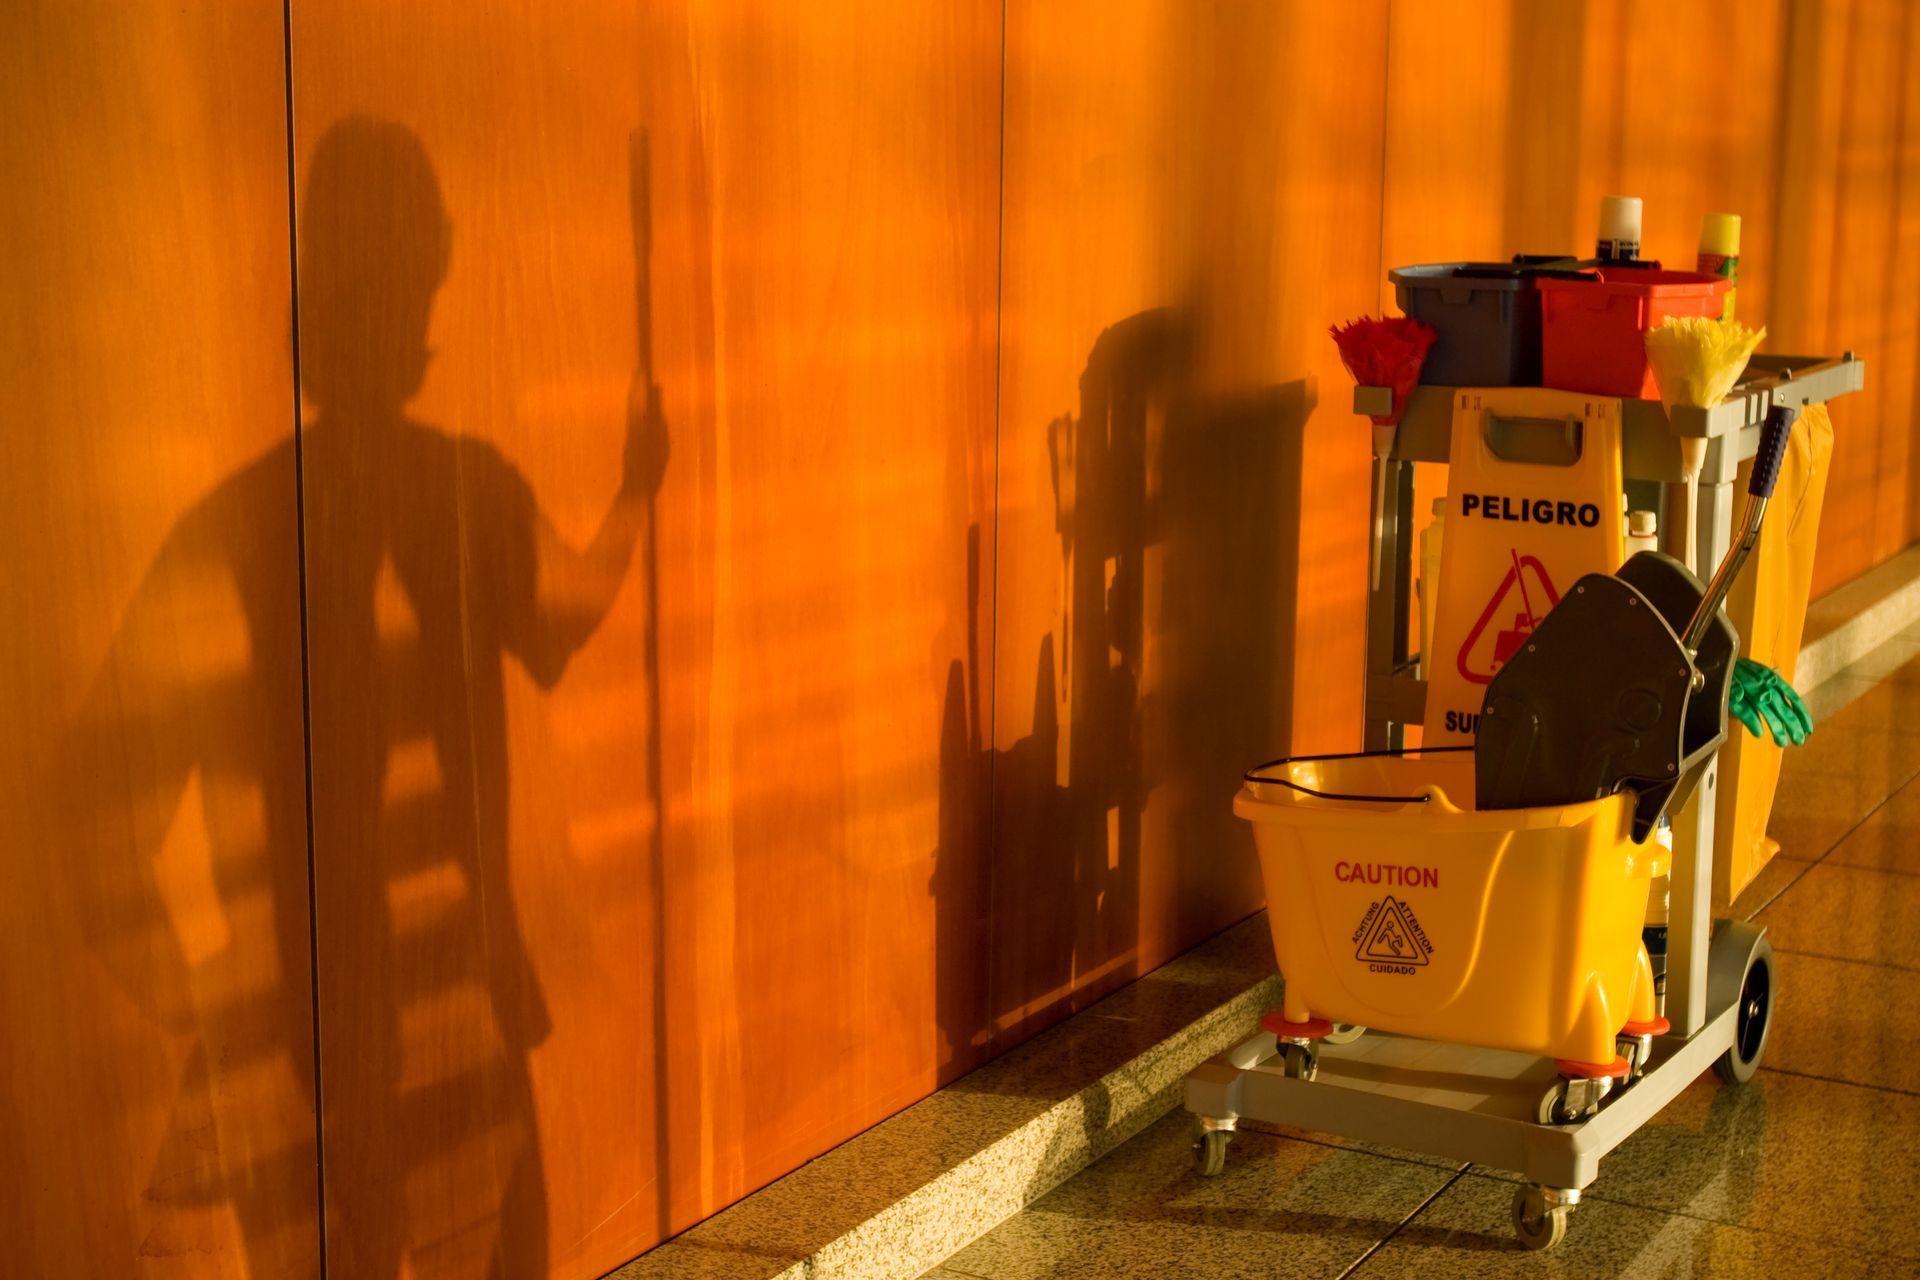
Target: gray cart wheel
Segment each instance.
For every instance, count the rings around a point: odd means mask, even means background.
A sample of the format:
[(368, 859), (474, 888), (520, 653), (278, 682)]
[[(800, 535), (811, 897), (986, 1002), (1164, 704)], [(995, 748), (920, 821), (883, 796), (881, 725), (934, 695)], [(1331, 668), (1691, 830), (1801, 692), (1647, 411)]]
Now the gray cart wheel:
[(1309, 1046), (1284, 1042), (1279, 1046), (1286, 1077), (1310, 1081), (1315, 1078), (1317, 1071), (1317, 1064), (1314, 1052)]
[(1566, 1101), (1569, 1087), (1566, 1079), (1560, 1079), (1548, 1088), (1539, 1101), (1537, 1109), (1537, 1121), (1542, 1124), (1553, 1125), (1569, 1123), (1575, 1118), (1567, 1112)]
[(1358, 1040), (1364, 1035), (1366, 1028), (1360, 1024), (1336, 1023), (1333, 1031), (1323, 1038), (1324, 1042), (1330, 1045), (1345, 1045)]
[(1738, 999), (1733, 1045), (1714, 1062), (1715, 1073), (1728, 1084), (1745, 1084), (1756, 1072), (1768, 1038), (1774, 1002), (1774, 966), (1771, 946), (1764, 936), (1757, 940), (1748, 959)]
[(1232, 1136), (1229, 1131), (1216, 1129), (1197, 1132), (1194, 1139), (1193, 1152), (1195, 1172), (1204, 1177), (1214, 1177), (1222, 1173), (1225, 1165), (1227, 1148)]
[(1548, 1250), (1561, 1243), (1565, 1235), (1571, 1206), (1566, 1204), (1549, 1205), (1541, 1188), (1531, 1183), (1516, 1187), (1512, 1208), (1512, 1219), (1516, 1237), (1530, 1250)]

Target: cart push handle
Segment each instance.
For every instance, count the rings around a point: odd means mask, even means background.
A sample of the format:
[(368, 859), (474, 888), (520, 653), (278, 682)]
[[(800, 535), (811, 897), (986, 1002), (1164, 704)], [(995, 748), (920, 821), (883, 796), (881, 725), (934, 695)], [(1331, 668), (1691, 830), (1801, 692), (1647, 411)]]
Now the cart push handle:
[[(1778, 478), (1793, 425), (1800, 411), (1795, 405), (1779, 404), (1769, 407), (1750, 474), (1747, 503), (1744, 510), (1738, 538), (1715, 573), (1687, 627), (1682, 642), (1690, 661), (1694, 656), (1758, 538), (1765, 510)], [(1701, 680), (1696, 670), (1696, 687)]]

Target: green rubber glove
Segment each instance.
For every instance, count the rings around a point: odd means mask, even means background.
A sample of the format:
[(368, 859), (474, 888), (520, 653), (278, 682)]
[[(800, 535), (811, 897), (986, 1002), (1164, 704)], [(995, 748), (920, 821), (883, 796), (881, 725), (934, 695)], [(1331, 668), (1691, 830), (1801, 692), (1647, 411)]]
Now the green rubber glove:
[(1762, 736), (1762, 724), (1777, 746), (1800, 745), (1812, 731), (1813, 723), (1806, 705), (1791, 685), (1776, 672), (1762, 664), (1743, 657), (1737, 660), (1732, 677), (1728, 711), (1756, 737)]

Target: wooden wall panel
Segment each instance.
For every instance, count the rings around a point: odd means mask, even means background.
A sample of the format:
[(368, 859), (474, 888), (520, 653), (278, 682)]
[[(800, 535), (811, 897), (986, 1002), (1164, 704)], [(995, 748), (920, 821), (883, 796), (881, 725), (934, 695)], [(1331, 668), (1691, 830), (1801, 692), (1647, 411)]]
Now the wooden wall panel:
[(998, 7), (608, 3), (562, 6), (359, 3), (295, 7), (294, 63), (314, 726), (315, 832), (330, 1259), (333, 1275), (595, 1275), (897, 1109), (980, 1058), (939, 1035), (937, 1004), (980, 985), (987, 937), (974, 928), (963, 956), (935, 956), (936, 912), (979, 908), (955, 892), (982, 862), (984, 790), (956, 719), (988, 620), (1000, 36)]
[(682, 386), (686, 470), (669, 469), (662, 548), (668, 741), (670, 981), (675, 1222), (712, 1211), (957, 1076), (978, 1061), (941, 1034), (940, 1013), (980, 983), (989, 931), (975, 928), (970, 965), (930, 942), (957, 914), (979, 911), (961, 890), (985, 856), (985, 788), (959, 738), (958, 700), (985, 696), (975, 656), (990, 642), (1000, 11), (990, 3), (926, 6), (817, 5), (778, 11), (746, 2), (662, 13), (648, 36), (645, 112), (662, 159), (655, 206), (685, 230), (655, 254), (661, 381)]
[(1920, 325), (1916, 325), (1920, 278), (1912, 260), (1920, 251), (1920, 94), (1911, 72), (1920, 49), (1920, 18), (1909, 4), (1861, 1), (1847, 4), (1793, 7), (1791, 28), (1795, 41), (1806, 40), (1808, 53), (1795, 60), (1787, 95), (1794, 118), (1783, 163), (1809, 191), (1792, 193), (1803, 237), (1781, 261), (1785, 270), (1804, 252), (1804, 295), (1790, 319), (1804, 340), (1853, 349), (1870, 360), (1868, 391), (1835, 408), (1834, 492), (1825, 508), (1814, 590), (1828, 589), (1867, 569), (1920, 535), (1914, 499), (1920, 492), (1920, 462), (1912, 448)]
[[(1900, 548), (1920, 537), (1920, 449), (1915, 449), (1916, 424), (1920, 424), (1920, 77), (1897, 74), (1889, 105), (1897, 104), (1898, 113), (1889, 144), (1894, 169), (1887, 259), (1878, 268), (1885, 273), (1884, 307), (1876, 350), (1887, 395), (1881, 415), (1890, 456), (1898, 449), (1903, 464), (1876, 492), (1876, 556), (1879, 547)], [(1920, 65), (1920, 14), (1906, 6), (1895, 54), (1908, 69)], [(1851, 575), (1851, 567), (1841, 560), (1826, 568), (1828, 581), (1838, 582)]]
[(1120, 5), (1012, 4), (1008, 16), (993, 754), (993, 858), (987, 886), (994, 949), (986, 1019), (995, 1049), (1007, 1046), (1254, 909), (1260, 894), (1246, 835), (1228, 809), (1237, 772), (1266, 752), (1356, 740), (1360, 655), (1335, 631), (1359, 602), (1365, 551), (1343, 531), (1365, 519), (1366, 436), (1322, 391), (1345, 384), (1324, 325), (1375, 304), (1385, 6), (1279, 5), (1216, 11), (1145, 1)]
[(318, 1259), (291, 348), (282, 10), (278, 3), (28, 2), (0, 12), (0, 535), (0, 709), (0, 1220), (1, 1271), (19, 1276), (314, 1277)]

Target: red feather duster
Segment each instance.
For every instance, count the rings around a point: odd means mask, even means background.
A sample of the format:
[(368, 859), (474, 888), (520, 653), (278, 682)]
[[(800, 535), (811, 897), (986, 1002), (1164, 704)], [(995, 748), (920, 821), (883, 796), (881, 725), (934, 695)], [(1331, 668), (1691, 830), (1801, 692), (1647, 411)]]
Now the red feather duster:
[(1386, 460), (1390, 457), (1399, 420), (1404, 413), (1426, 355), (1437, 335), (1431, 327), (1409, 317), (1382, 319), (1364, 317), (1342, 326), (1329, 327), (1344, 364), (1359, 386), (1384, 386), (1392, 389), (1391, 413), (1371, 416), (1374, 427), (1374, 452), (1379, 461), (1374, 470), (1372, 587), (1380, 590), (1382, 569), (1379, 553), (1383, 533), (1386, 501)]
[(1426, 355), (1437, 336), (1434, 329), (1409, 317), (1380, 319), (1364, 317), (1344, 325), (1329, 326), (1343, 363), (1360, 386), (1386, 386), (1392, 389), (1392, 414), (1385, 416), (1374, 415), (1372, 421), (1379, 426), (1396, 425), (1403, 414)]

